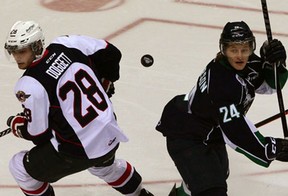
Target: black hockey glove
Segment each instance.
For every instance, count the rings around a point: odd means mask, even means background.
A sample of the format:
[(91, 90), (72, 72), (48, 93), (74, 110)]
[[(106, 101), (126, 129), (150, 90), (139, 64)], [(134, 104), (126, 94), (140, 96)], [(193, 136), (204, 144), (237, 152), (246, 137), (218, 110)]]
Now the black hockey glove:
[(101, 79), (102, 85), (102, 86), (104, 89), (109, 98), (111, 98), (114, 93), (115, 95), (115, 90), (114, 83), (109, 80), (108, 80), (104, 78)]
[(27, 120), (23, 114), (21, 113), (14, 116), (10, 116), (7, 120), (7, 124), (11, 129), (13, 134), (17, 137), (21, 138), (25, 138), (25, 136), (27, 132)]
[(283, 139), (277, 138), (276, 141), (278, 150), (277, 151), (276, 160), (286, 162), (288, 162), (288, 141), (287, 139)]
[(266, 148), (266, 153), (268, 158), (272, 160), (277, 159), (275, 160), (286, 162), (288, 162), (288, 140), (279, 138), (266, 137), (266, 143), (267, 141)]
[(265, 63), (263, 64), (267, 67), (270, 63), (271, 68), (273, 68), (271, 65), (276, 65), (277, 67), (284, 66), (285, 66), (286, 56), (286, 51), (280, 40), (274, 39), (270, 41), (271, 42), (265, 41), (260, 49), (260, 54), (261, 58)]

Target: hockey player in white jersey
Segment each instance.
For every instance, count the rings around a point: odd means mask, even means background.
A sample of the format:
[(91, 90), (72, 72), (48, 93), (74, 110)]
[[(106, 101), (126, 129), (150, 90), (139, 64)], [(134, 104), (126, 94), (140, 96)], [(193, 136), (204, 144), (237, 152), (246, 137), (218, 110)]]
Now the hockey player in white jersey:
[(110, 98), (114, 93), (114, 82), (119, 79), (119, 64), (121, 57), (121, 53), (117, 48), (107, 41), (79, 35), (70, 35), (57, 37), (48, 47), (44, 49), (44, 37), (41, 27), (35, 21), (18, 21), (12, 27), (8, 35), (5, 45), (6, 51), (13, 56), (19, 68), (26, 70), (15, 86), (15, 94), (23, 108), (23, 112), (8, 118), (7, 123), (15, 136), (31, 141), (36, 145), (32, 149), (15, 154), (11, 160), (9, 166), (11, 172), (23, 193), (28, 196), (55, 196), (54, 190), (50, 183), (55, 182), (64, 177), (87, 169), (92, 174), (102, 179), (123, 195), (135, 196), (153, 195), (142, 187), (142, 178), (135, 168), (126, 161), (115, 157), (116, 150), (121, 142), (128, 142), (127, 137), (118, 126)]

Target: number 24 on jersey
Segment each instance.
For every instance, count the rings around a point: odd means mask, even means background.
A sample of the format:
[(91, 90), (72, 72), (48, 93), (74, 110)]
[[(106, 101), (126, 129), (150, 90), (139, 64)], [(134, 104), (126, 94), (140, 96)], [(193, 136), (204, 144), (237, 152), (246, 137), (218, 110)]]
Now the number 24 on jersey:
[(233, 104), (229, 105), (231, 106), (226, 106), (219, 108), (220, 113), (223, 113), (223, 123), (226, 123), (232, 120), (232, 118), (239, 118), (240, 116), (240, 114), (237, 109), (235, 105)]

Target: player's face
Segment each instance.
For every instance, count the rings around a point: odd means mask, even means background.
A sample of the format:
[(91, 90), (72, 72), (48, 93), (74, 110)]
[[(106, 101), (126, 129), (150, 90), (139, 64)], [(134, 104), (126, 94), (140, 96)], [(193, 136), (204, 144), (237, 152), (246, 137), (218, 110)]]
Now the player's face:
[(252, 50), (248, 42), (244, 42), (246, 43), (235, 43), (229, 44), (225, 51), (225, 54), (228, 60), (228, 61), (234, 69), (239, 70), (240, 70), (244, 69), (247, 63), (249, 57), (252, 53)]
[(35, 57), (34, 53), (30, 47), (26, 47), (28, 48), (25, 48), (13, 51), (11, 53), (13, 56), (17, 64), (19, 69), (27, 69), (32, 63), (35, 58)]

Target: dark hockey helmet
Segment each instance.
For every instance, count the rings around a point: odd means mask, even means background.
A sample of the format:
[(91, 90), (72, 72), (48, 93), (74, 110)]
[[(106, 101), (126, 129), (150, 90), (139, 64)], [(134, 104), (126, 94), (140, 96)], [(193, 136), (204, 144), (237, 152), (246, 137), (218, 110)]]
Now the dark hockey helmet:
[(223, 55), (227, 45), (233, 43), (249, 43), (253, 53), (255, 51), (256, 45), (255, 38), (252, 32), (249, 27), (245, 22), (241, 21), (239, 22), (229, 22), (224, 26), (219, 42), (219, 46), (220, 50)]

